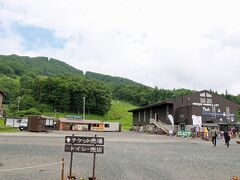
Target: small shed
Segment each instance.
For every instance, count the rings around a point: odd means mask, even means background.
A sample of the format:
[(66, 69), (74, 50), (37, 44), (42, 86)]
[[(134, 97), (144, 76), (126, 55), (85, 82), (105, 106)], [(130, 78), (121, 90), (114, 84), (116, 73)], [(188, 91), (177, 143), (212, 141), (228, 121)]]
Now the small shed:
[(28, 131), (39, 132), (45, 131), (47, 130), (45, 125), (46, 123), (46, 118), (45, 118), (41, 116), (28, 116), (28, 124), (27, 129)]
[(55, 122), (55, 118), (53, 117), (43, 116), (44, 119), (45, 117), (45, 126), (46, 130), (54, 130)]
[(84, 131), (102, 131), (103, 127), (103, 125), (101, 121), (95, 120), (85, 120), (73, 118), (59, 118), (59, 120), (57, 124), (59, 130), (67, 130)]
[(110, 131), (108, 132), (112, 131), (110, 132), (117, 131), (121, 131), (121, 127), (119, 122), (103, 122), (103, 131)]

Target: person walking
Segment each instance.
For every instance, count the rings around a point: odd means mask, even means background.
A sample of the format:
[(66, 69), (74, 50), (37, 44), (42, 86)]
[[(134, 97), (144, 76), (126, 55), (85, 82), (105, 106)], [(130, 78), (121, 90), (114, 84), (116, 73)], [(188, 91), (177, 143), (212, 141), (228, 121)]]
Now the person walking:
[(228, 148), (229, 146), (230, 136), (228, 131), (226, 129), (224, 132), (225, 146), (226, 144)]
[(216, 145), (217, 132), (215, 128), (214, 127), (211, 131), (212, 142), (215, 147)]

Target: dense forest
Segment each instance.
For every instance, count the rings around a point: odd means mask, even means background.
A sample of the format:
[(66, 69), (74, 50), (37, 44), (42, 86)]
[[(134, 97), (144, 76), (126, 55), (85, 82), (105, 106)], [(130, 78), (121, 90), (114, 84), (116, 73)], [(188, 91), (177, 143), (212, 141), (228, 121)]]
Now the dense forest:
[[(50, 59), (46, 57), (40, 57), (32, 58), (25, 56), (20, 56), (14, 55), (6, 56), (0, 55), (0, 90), (5, 93), (4, 103), (8, 106), (7, 115), (17, 115), (22, 116), (30, 114), (40, 114), (43, 112), (52, 111), (65, 112), (82, 113), (83, 107), (83, 97), (86, 97), (86, 111), (95, 114), (103, 114), (107, 113), (111, 105), (111, 100), (119, 100), (127, 102), (137, 106), (141, 106), (162, 101), (179, 96), (191, 93), (191, 90), (185, 89), (177, 89), (169, 90), (149, 87), (125, 78), (117, 77), (113, 77), (108, 75), (104, 75), (92, 72), (86, 72), (85, 76), (82, 71), (74, 68), (65, 63), (55, 59)], [(234, 96), (227, 93), (221, 95), (237, 103), (240, 103), (240, 96)]]

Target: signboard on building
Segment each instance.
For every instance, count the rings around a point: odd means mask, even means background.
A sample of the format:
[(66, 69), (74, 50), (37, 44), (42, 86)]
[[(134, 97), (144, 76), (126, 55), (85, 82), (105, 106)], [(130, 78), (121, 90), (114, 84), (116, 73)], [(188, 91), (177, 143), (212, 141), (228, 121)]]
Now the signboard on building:
[(64, 117), (68, 118), (79, 119), (83, 118), (81, 116), (71, 115), (67, 115)]

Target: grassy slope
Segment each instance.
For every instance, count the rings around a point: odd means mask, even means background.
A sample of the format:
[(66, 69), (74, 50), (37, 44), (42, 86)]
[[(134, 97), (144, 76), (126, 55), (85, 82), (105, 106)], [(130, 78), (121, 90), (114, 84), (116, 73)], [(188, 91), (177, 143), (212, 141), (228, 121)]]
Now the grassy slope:
[(122, 127), (122, 129), (127, 130), (132, 126), (132, 113), (129, 113), (128, 110), (136, 108), (136, 106), (134, 106), (128, 103), (120, 101), (112, 101), (111, 104), (111, 108), (109, 112), (103, 116), (99, 116), (89, 115), (86, 116), (86, 119), (95, 119), (104, 121), (115, 122), (120, 122)]
[[(134, 106), (128, 103), (120, 101), (112, 101), (111, 103), (111, 107), (110, 111), (106, 114), (102, 116), (90, 114), (86, 114), (86, 119), (93, 120), (98, 120), (112, 122), (120, 122), (123, 130), (129, 130), (129, 129), (132, 125), (132, 113), (129, 113), (128, 110), (136, 108), (136, 106)], [(63, 117), (67, 114), (70, 114), (68, 113), (56, 113), (56, 117), (59, 118), (59, 117)], [(50, 116), (55, 116), (55, 114), (53, 113), (47, 113), (49, 114), (44, 114)]]

